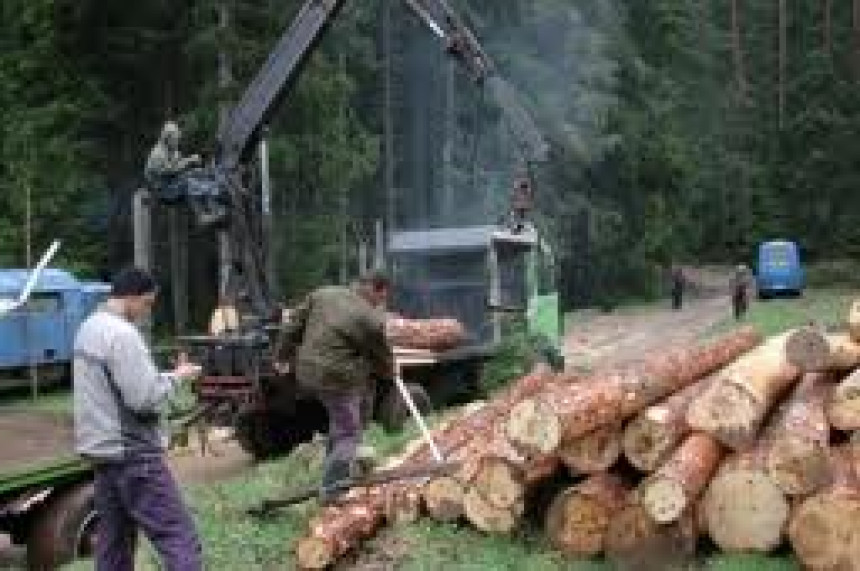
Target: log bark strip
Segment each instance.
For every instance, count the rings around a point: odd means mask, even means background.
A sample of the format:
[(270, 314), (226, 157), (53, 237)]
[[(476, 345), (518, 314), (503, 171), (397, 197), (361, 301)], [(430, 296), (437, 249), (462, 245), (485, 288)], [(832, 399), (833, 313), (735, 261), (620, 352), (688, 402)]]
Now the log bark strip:
[(827, 417), (833, 427), (839, 430), (850, 431), (860, 429), (860, 370), (857, 370), (841, 381), (835, 388), (827, 404)]
[(621, 439), (622, 431), (620, 423), (599, 428), (581, 437), (562, 444), (559, 450), (559, 458), (573, 474), (588, 474), (601, 472), (607, 470), (614, 465), (621, 455)]
[(571, 441), (603, 426), (620, 422), (659, 400), (723, 366), (757, 344), (760, 338), (751, 328), (742, 328), (701, 347), (650, 357), (640, 364), (623, 369), (599, 373), (592, 377), (569, 386), (555, 385), (535, 398), (525, 399), (512, 408), (506, 424), (507, 437), (519, 449), (530, 455), (556, 452), (563, 441)]
[(645, 510), (657, 523), (664, 524), (675, 521), (694, 506), (699, 496), (709, 482), (723, 455), (722, 447), (713, 437), (702, 433), (691, 433), (679, 446), (666, 463), (640, 485), (638, 492), (640, 502)]
[(830, 466), (828, 455), (830, 429), (825, 412), (825, 400), (829, 390), (829, 375), (821, 373), (812, 373), (805, 376), (789, 398), (784, 401), (774, 413), (774, 419), (768, 425), (765, 433), (762, 437), (767, 447), (766, 469), (773, 480), (789, 496), (807, 495), (826, 485), (830, 476)]
[(788, 362), (785, 356), (785, 346), (787, 334), (771, 338), (762, 345), (740, 358), (720, 372), (717, 379), (698, 397), (693, 400), (687, 414), (687, 421), (691, 428), (708, 433), (730, 448), (737, 450), (751, 447), (768, 413), (780, 398), (800, 377), (800, 370)]
[(687, 410), (692, 400), (702, 394), (713, 380), (713, 376), (709, 376), (681, 390), (658, 403), (647, 408), (634, 417), (625, 428), (622, 439), (622, 448), (627, 459), (634, 467), (644, 472), (654, 472), (690, 431), (686, 418)]
[(794, 510), (788, 530), (788, 535), (794, 552), (805, 568), (813, 570), (845, 570), (857, 569), (860, 562), (860, 486), (858, 482), (856, 467), (856, 452), (851, 445), (833, 450), (832, 454), (834, 481), (830, 488), (806, 499)]
[(397, 316), (389, 316), (386, 322), (386, 335), (390, 343), (397, 347), (435, 351), (443, 351), (455, 348), (463, 343), (466, 338), (466, 332), (463, 326), (458, 320), (449, 318), (427, 319), (408, 319)]
[(546, 533), (553, 546), (563, 553), (573, 556), (591, 556), (600, 554), (603, 550), (605, 538), (611, 518), (625, 506), (629, 491), (618, 477), (603, 473), (594, 475), (580, 483), (561, 492), (553, 501), (547, 513), (545, 524)]

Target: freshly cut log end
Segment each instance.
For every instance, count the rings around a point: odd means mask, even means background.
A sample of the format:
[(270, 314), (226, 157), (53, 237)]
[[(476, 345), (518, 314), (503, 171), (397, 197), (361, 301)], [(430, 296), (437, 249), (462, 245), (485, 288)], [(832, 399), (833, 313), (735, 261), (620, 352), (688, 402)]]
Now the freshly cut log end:
[(464, 501), (465, 491), (461, 483), (454, 478), (447, 476), (433, 479), (424, 486), (422, 493), (425, 508), (429, 516), (433, 519), (440, 522), (452, 522), (462, 518), (464, 511)]
[(764, 471), (749, 469), (723, 470), (712, 481), (704, 497), (704, 517), (709, 535), (722, 550), (730, 552), (752, 551), (768, 553), (780, 545), (789, 513), (789, 505), (782, 491)]
[(860, 429), (860, 370), (848, 376), (837, 385), (830, 398), (827, 407), (827, 413), (828, 419), (832, 426), (839, 430), (855, 430)]
[(309, 570), (318, 570), (325, 569), (333, 563), (335, 559), (335, 552), (331, 543), (326, 541), (318, 537), (311, 536), (301, 538), (297, 544), (296, 549), (296, 558), (299, 568)]
[(477, 490), (486, 501), (491, 505), (498, 508), (509, 509), (523, 498), (524, 490), (522, 471), (505, 459), (494, 457), (484, 457), (481, 462), (471, 487)]
[(768, 451), (767, 462), (767, 470), (769, 475), (785, 494), (792, 496), (797, 496), (811, 494), (827, 485), (830, 480), (830, 464), (826, 448), (819, 443), (805, 439), (788, 437), (777, 439)]
[(614, 565), (616, 569), (627, 571), (664, 571), (668, 569), (682, 569), (694, 557), (697, 538), (693, 513), (686, 513), (680, 520), (664, 525), (656, 523), (639, 503), (631, 503), (612, 517), (606, 534), (605, 545), (606, 556)]
[(388, 523), (394, 525), (413, 523), (417, 521), (421, 514), (421, 496), (416, 490), (409, 488), (396, 488), (390, 490), (386, 495), (385, 514), (385, 518)]
[(812, 496), (799, 505), (793, 513), (788, 532), (792, 547), (798, 558), (806, 568), (813, 570), (857, 569), (860, 544), (860, 498), (855, 495), (849, 495), (835, 491)]
[(791, 332), (787, 337), (785, 347), (786, 358), (790, 364), (806, 372), (826, 370), (831, 362), (830, 347), (824, 332), (812, 327), (801, 327)]
[(667, 478), (657, 478), (643, 484), (640, 494), (642, 504), (648, 513), (657, 523), (664, 524), (674, 521), (682, 515), (688, 504), (688, 499), (681, 483)]
[(524, 510), (524, 503), (519, 503), (510, 509), (498, 508), (494, 506), (483, 497), (478, 490), (472, 488), (467, 492), (464, 503), (466, 517), (477, 529), (486, 533), (499, 535), (511, 533), (515, 529)]
[(615, 464), (621, 454), (621, 425), (610, 425), (598, 429), (579, 438), (563, 443), (559, 450), (559, 455), (563, 463), (574, 473), (595, 473), (605, 471)]
[(687, 421), (691, 428), (710, 434), (726, 446), (735, 450), (742, 449), (752, 444), (763, 420), (763, 414), (752, 396), (741, 387), (731, 383), (724, 382), (715, 384), (698, 399), (692, 403), (687, 416)]
[(627, 490), (618, 478), (600, 473), (577, 485), (567, 489), (555, 497), (547, 513), (545, 527), (549, 540), (558, 550), (566, 554), (576, 556), (590, 556), (599, 554), (603, 550), (606, 532), (612, 516), (622, 508), (626, 502)]
[(558, 418), (546, 404), (537, 398), (529, 398), (518, 403), (511, 410), (505, 426), (506, 434), (510, 442), (518, 449), (528, 454), (535, 455), (546, 455), (556, 450), (561, 443), (561, 428)]
[(627, 426), (622, 436), (622, 447), (627, 460), (636, 468), (644, 472), (653, 472), (681, 440), (684, 431), (657, 421), (644, 414), (636, 416)]

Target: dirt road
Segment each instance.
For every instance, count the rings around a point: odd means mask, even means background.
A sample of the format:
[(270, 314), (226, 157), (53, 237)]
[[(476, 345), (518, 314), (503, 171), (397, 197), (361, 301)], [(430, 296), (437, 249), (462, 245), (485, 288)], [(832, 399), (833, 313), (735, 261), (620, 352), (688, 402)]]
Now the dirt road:
[(598, 364), (603, 365), (638, 359), (644, 353), (655, 349), (668, 348), (695, 340), (703, 335), (717, 323), (730, 316), (731, 305), (727, 296), (688, 300), (680, 311), (672, 311), (666, 303), (617, 310), (611, 313), (597, 313), (591, 310), (572, 314), (567, 324), (568, 333), (563, 347), (568, 367), (588, 370)]

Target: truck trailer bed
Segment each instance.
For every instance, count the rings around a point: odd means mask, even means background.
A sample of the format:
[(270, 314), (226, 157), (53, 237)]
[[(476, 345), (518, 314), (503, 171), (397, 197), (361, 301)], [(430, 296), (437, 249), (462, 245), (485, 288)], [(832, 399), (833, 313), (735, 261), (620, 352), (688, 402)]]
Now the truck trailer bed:
[(73, 445), (73, 426), (71, 418), (66, 414), (24, 411), (19, 412), (1, 411), (0, 416), (0, 497), (6, 494), (18, 492), (29, 487), (68, 478), (76, 478), (87, 472), (87, 465), (75, 456)]

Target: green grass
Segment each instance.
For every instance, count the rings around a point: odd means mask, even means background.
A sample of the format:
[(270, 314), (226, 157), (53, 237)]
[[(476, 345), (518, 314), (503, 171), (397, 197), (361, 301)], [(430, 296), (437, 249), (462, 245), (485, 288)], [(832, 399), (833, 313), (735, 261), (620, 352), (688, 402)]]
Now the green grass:
[[(269, 521), (259, 522), (246, 517), (245, 510), (262, 499), (318, 482), (321, 462), (321, 449), (306, 444), (287, 458), (255, 467), (239, 477), (216, 485), (192, 486), (186, 491), (204, 541), (208, 568), (215, 570), (276, 570), (293, 568), (293, 545), (306, 529), (307, 521), (316, 512), (313, 502), (286, 510)], [(530, 571), (595, 571), (611, 569), (609, 565), (600, 561), (567, 560), (552, 550), (537, 531), (524, 531), (511, 538), (489, 537), (466, 526), (441, 524), (423, 520), (416, 524), (390, 528), (370, 542), (368, 551), (388, 565), (381, 568), (409, 571), (510, 571), (522, 569)], [(804, 298), (754, 303), (745, 320), (759, 327), (768, 335), (812, 320), (824, 324), (840, 323), (853, 296), (849, 289), (809, 290)], [(799, 569), (791, 556), (731, 555), (718, 554), (704, 558), (700, 568), (712, 571), (786, 571)], [(394, 453), (416, 434), (414, 429), (390, 436), (374, 425), (366, 436), (366, 441), (376, 446), (381, 454)], [(139, 570), (157, 570), (151, 552), (141, 549)], [(734, 327), (734, 321), (730, 319), (717, 325), (715, 331)], [(69, 569), (91, 569), (91, 564), (81, 562)]]
[(39, 394), (35, 400), (30, 395), (29, 391), (0, 392), (0, 414), (4, 411), (32, 411), (68, 414), (72, 414), (72, 398), (70, 390), (57, 388), (45, 391)]

